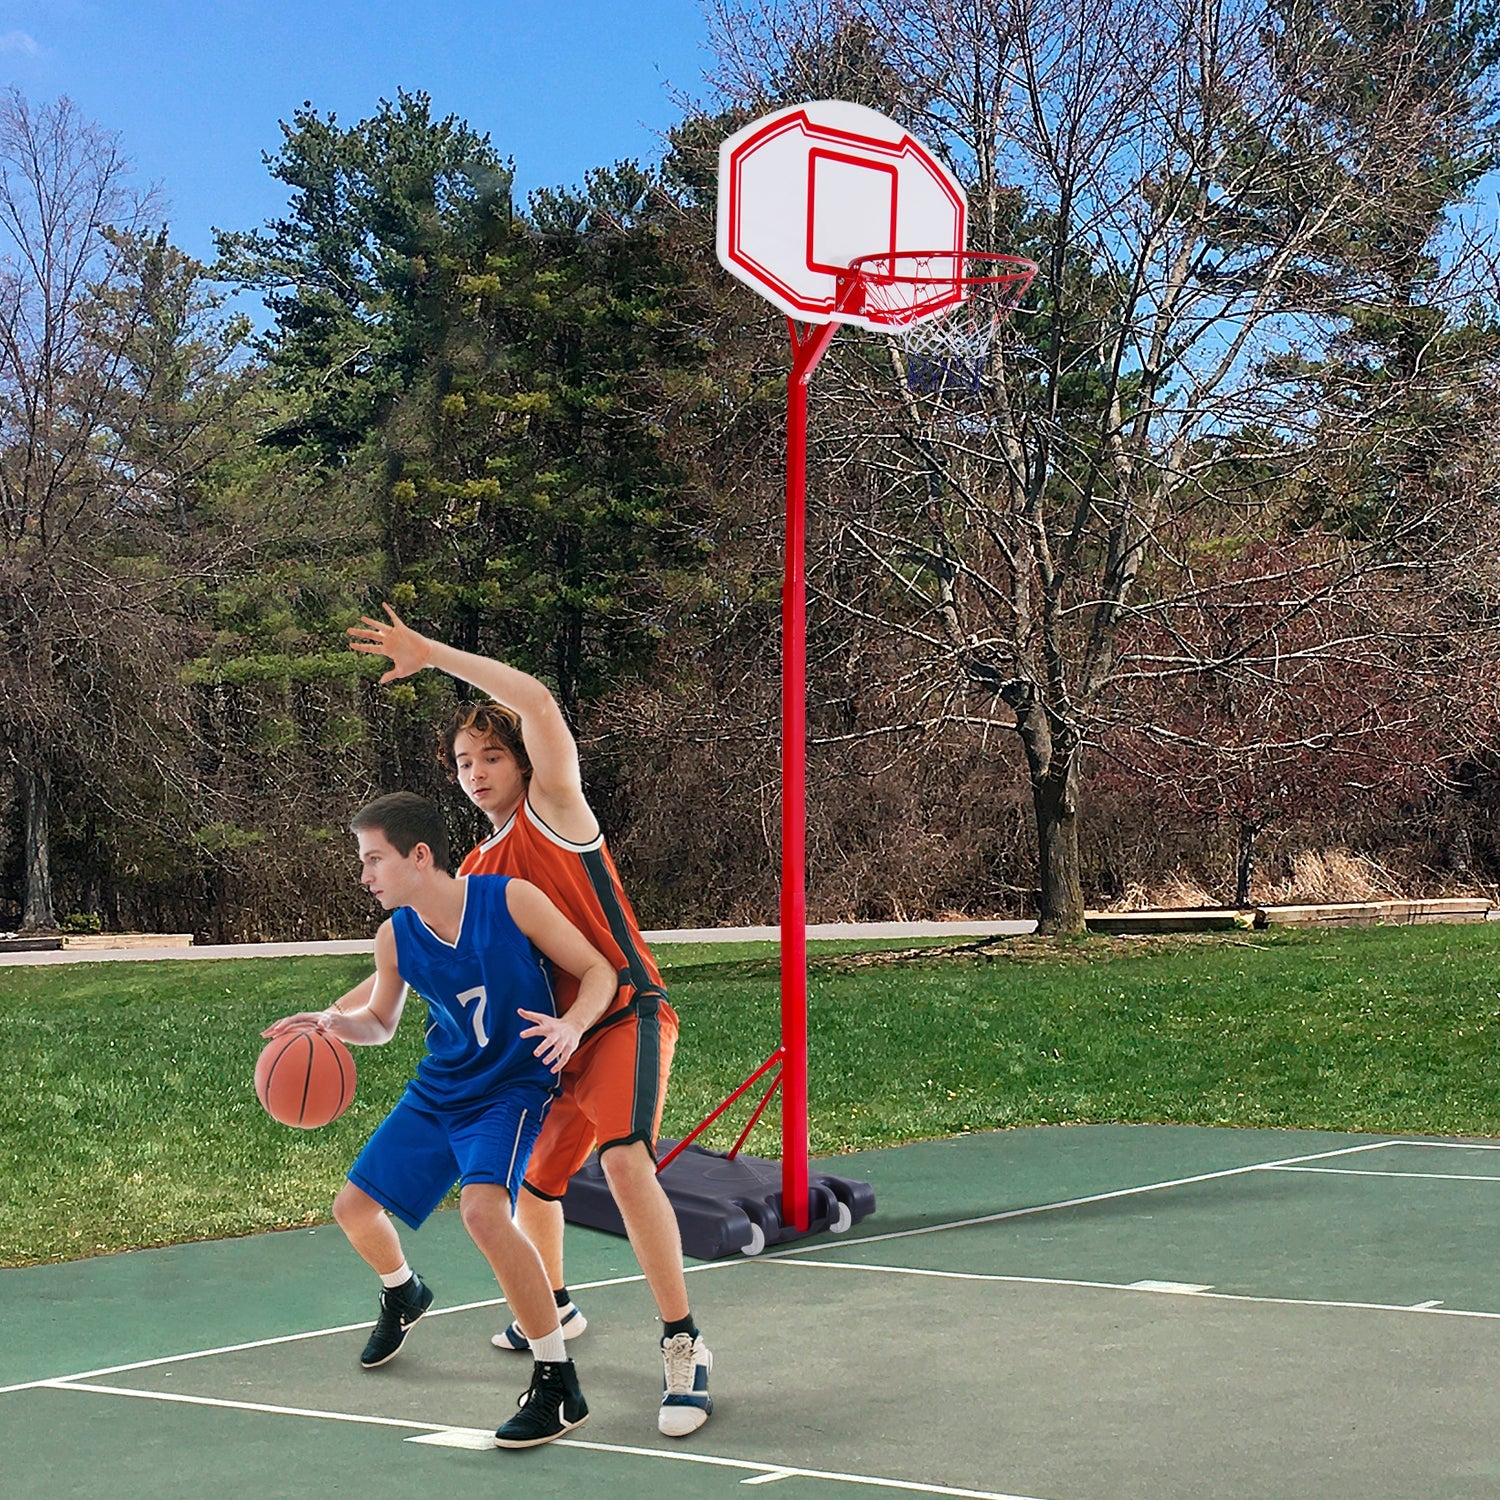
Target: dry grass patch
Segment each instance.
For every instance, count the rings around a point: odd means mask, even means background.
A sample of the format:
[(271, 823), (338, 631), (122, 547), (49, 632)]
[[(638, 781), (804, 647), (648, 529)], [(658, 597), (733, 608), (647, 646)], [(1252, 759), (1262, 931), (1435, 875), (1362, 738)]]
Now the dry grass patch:
[(1098, 909), (1113, 912), (1128, 912), (1148, 910), (1192, 910), (1217, 909), (1225, 904), (1221, 896), (1210, 893), (1189, 873), (1177, 871), (1163, 880), (1151, 883), (1129, 882), (1118, 899)]
[(960, 960), (1058, 965), (1106, 962), (1125, 957), (1176, 953), (1200, 946), (1215, 946), (1244, 941), (1221, 933), (1196, 934), (1136, 934), (1072, 936), (995, 935), (962, 942), (846, 953), (810, 958), (810, 967), (841, 971), (916, 962)]
[(1285, 879), (1265, 887), (1260, 897), (1260, 904), (1337, 903), (1398, 899), (1411, 893), (1401, 891), (1391, 873), (1369, 858), (1342, 848), (1300, 851), (1293, 857), (1291, 871)]

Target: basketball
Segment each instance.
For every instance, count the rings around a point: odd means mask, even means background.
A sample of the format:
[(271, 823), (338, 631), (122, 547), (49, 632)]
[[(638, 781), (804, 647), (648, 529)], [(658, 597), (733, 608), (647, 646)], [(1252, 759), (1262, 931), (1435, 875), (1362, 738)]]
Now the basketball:
[(309, 1028), (274, 1037), (262, 1051), (255, 1068), (255, 1089), (261, 1104), (274, 1119), (287, 1126), (308, 1129), (320, 1127), (338, 1118), (353, 1100), (356, 1076), (353, 1058), (343, 1043), (335, 1037)]

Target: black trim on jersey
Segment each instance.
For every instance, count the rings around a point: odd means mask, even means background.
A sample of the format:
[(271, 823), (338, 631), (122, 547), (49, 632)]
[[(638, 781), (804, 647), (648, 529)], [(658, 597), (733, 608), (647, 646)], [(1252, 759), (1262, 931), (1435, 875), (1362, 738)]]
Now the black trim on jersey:
[(630, 983), (637, 992), (660, 991), (657, 982), (652, 978), (636, 945), (623, 911), (601, 846), (578, 854), (579, 855), (612, 934), (626, 959)]
[(521, 810), (529, 815), (530, 821), (554, 843), (568, 851), (580, 855), (593, 852), (604, 843), (602, 827), (590, 839), (580, 842), (567, 838), (554, 828), (543, 818), (530, 801), (528, 793)]

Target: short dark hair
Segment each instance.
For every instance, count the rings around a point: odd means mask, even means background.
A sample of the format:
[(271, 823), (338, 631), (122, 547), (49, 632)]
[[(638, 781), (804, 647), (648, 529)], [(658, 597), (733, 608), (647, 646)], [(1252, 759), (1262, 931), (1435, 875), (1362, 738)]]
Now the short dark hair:
[(404, 859), (419, 843), (427, 844), (439, 868), (448, 871), (450, 854), (447, 829), (439, 808), (427, 798), (408, 792), (395, 792), (376, 799), (358, 811), (349, 824), (352, 832), (379, 831)]
[(514, 755), (523, 778), (530, 779), (533, 768), (525, 748), (520, 716), (507, 706), (491, 700), (477, 702), (467, 702), (457, 705), (447, 726), (440, 733), (438, 758), (451, 777), (456, 778), (455, 740), (458, 732), (469, 731), (494, 742)]

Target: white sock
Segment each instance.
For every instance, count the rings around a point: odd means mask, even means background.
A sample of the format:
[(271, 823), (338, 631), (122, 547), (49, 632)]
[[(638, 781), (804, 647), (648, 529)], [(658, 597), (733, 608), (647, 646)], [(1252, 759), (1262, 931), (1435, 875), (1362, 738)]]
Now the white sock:
[(401, 1265), (395, 1272), (380, 1274), (380, 1280), (384, 1288), (393, 1288), (401, 1286), (411, 1279), (413, 1274), (407, 1262), (404, 1259)]
[(567, 1361), (564, 1337), (560, 1325), (542, 1339), (532, 1339), (528, 1341), (536, 1361), (546, 1363), (561, 1363)]

